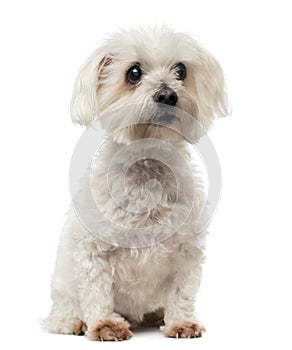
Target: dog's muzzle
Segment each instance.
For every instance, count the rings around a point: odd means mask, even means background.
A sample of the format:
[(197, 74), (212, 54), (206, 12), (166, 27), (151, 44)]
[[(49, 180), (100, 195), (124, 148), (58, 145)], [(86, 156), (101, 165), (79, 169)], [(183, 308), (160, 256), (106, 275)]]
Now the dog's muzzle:
[(157, 114), (155, 120), (157, 123), (163, 125), (170, 124), (175, 121), (176, 118), (174, 105), (175, 106), (178, 100), (178, 97), (175, 91), (169, 87), (165, 86), (164, 86), (153, 95), (153, 99), (157, 104)]

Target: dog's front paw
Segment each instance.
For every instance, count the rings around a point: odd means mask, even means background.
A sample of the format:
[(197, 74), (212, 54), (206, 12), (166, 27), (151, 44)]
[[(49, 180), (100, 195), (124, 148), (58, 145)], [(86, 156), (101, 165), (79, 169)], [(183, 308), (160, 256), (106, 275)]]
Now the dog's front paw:
[(110, 320), (103, 320), (105, 321), (100, 321), (96, 326), (89, 329), (88, 333), (88, 337), (90, 340), (97, 341), (116, 341), (127, 340), (131, 338), (132, 334), (130, 330), (129, 329), (130, 325), (129, 323), (125, 321), (119, 322), (114, 322)]
[(205, 332), (205, 328), (197, 323), (189, 322), (183, 322), (181, 323), (177, 323), (170, 326), (166, 326), (163, 328), (163, 332), (166, 337), (177, 338), (194, 338), (201, 337), (203, 332)]

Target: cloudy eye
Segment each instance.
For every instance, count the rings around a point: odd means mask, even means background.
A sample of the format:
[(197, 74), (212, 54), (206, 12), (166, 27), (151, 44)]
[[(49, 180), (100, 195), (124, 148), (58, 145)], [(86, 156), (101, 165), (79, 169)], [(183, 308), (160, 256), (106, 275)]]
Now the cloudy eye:
[(177, 75), (177, 79), (180, 80), (184, 80), (186, 77), (186, 68), (184, 64), (180, 62), (181, 63), (179, 63), (174, 67), (176, 75)]
[(140, 82), (142, 74), (142, 72), (140, 66), (137, 64), (136, 64), (129, 68), (129, 69), (126, 74), (126, 80), (131, 84), (135, 85)]

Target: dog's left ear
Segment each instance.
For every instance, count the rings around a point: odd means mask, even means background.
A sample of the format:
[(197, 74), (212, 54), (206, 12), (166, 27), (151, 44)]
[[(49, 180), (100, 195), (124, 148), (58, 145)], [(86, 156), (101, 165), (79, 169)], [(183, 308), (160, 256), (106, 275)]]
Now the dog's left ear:
[(200, 46), (196, 45), (194, 54), (195, 58), (195, 62), (193, 75), (197, 97), (196, 101), (197, 107), (198, 119), (206, 129), (213, 118), (225, 116), (230, 113), (228, 106), (227, 96), (224, 78), (222, 70), (218, 62), (210, 53)]
[(86, 126), (90, 124), (99, 113), (98, 106), (98, 98), (97, 93), (103, 67), (111, 63), (111, 55), (107, 53), (106, 48), (100, 48), (91, 55), (82, 67), (76, 79), (71, 102), (71, 115), (72, 121)]

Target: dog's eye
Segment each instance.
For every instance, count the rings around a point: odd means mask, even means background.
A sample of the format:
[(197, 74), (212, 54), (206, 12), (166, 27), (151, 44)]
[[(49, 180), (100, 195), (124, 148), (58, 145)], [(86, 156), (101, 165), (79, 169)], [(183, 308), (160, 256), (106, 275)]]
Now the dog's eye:
[(179, 63), (174, 67), (177, 77), (178, 80), (184, 80), (186, 77), (186, 68), (184, 64), (180, 62), (181, 63)]
[(126, 79), (129, 83), (134, 85), (138, 83), (141, 79), (142, 73), (140, 66), (136, 64), (137, 65), (133, 65), (127, 72), (126, 75)]

